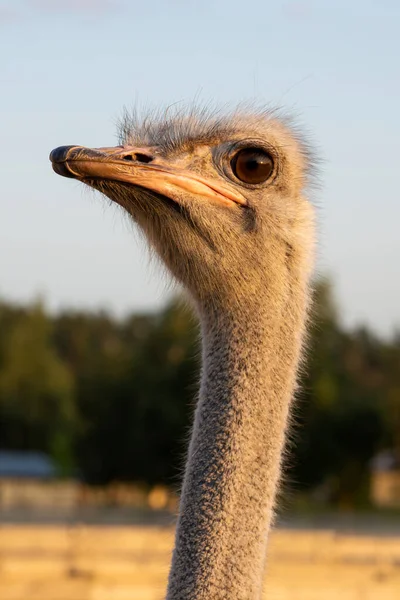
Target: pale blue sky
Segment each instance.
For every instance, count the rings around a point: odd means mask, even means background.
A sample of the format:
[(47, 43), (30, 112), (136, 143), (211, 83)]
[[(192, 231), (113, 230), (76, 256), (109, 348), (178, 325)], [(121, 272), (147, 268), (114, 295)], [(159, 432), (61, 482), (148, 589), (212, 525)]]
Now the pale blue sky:
[(52, 310), (67, 306), (92, 308), (105, 307), (120, 315), (131, 309), (161, 306), (166, 296), (157, 271), (149, 266), (144, 249), (117, 209), (109, 208), (100, 197), (84, 193), (79, 183), (53, 175), (48, 158), (49, 151), (60, 144), (111, 145), (116, 141), (114, 124), (124, 104), (157, 105), (198, 98), (219, 104), (256, 98), (260, 102), (284, 105), (297, 114), (320, 149), (325, 161), (321, 174), (322, 189), (316, 194), (319, 219), (319, 271), (332, 274), (346, 324), (365, 322), (384, 334), (400, 323), (400, 203), (397, 180), (400, 160), (400, 4), (395, 0), (312, 1), (282, 2), (223, 0), (184, 1), (30, 0), (0, 1), (0, 148), (1, 192), (0, 229), (0, 296), (24, 302), (42, 292)]

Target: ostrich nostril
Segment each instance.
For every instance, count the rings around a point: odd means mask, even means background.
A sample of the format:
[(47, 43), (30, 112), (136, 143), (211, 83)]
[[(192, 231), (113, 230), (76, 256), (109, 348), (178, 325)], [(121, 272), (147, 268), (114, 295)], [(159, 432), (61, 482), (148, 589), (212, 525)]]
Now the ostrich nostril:
[(152, 156), (142, 153), (137, 152), (139, 153), (135, 153), (124, 155), (123, 159), (127, 161), (135, 161), (143, 163), (148, 163), (152, 162), (153, 158)]
[(149, 155), (141, 153), (136, 153), (135, 156), (137, 161), (145, 163), (150, 163), (153, 159), (153, 157)]

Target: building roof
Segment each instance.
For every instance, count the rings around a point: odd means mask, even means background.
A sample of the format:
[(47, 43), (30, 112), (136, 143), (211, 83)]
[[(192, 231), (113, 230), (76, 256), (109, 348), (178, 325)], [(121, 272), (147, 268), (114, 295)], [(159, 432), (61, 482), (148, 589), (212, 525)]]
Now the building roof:
[(50, 458), (45, 454), (40, 452), (26, 451), (4, 451), (0, 450), (0, 477), (37, 478), (42, 479), (53, 478), (56, 474), (56, 469), (54, 464)]
[(390, 471), (395, 471), (400, 470), (400, 458), (396, 452), (391, 450), (387, 450), (379, 453), (371, 460), (371, 467), (373, 471), (385, 472)]

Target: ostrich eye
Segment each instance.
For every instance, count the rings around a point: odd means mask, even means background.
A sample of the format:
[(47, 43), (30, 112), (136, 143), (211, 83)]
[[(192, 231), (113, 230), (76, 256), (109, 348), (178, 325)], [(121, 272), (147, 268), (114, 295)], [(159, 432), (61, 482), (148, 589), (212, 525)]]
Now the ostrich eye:
[(231, 167), (234, 174), (240, 181), (250, 184), (257, 184), (267, 181), (273, 172), (274, 165), (272, 157), (266, 152), (258, 148), (248, 148), (240, 150), (231, 161)]

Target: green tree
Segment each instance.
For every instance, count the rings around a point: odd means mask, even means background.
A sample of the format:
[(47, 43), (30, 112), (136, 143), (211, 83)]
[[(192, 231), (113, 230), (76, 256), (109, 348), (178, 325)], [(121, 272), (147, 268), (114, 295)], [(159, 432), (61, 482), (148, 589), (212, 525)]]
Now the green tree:
[[(197, 388), (199, 361), (198, 329), (192, 316), (177, 300), (158, 313), (132, 315), (122, 320), (116, 320), (106, 313), (66, 312), (50, 318), (40, 303), (30, 307), (20, 307), (0, 301), (0, 439), (3, 448), (41, 449), (52, 453), (65, 471), (70, 469), (73, 456), (83, 477), (92, 483), (105, 483), (115, 479), (173, 483), (178, 481), (182, 468)], [(396, 448), (400, 451), (400, 338), (398, 334), (391, 340), (382, 341), (365, 328), (349, 332), (341, 325), (331, 282), (322, 278), (315, 284), (314, 309), (309, 336), (308, 357), (295, 407), (296, 422), (289, 477), (296, 488), (308, 492), (328, 483), (331, 491), (331, 501), (342, 504), (356, 504), (366, 500), (370, 460), (379, 449)]]
[(74, 381), (68, 366), (58, 357), (51, 344), (51, 323), (46, 316), (42, 304), (38, 302), (28, 311), (20, 315), (8, 329), (7, 334), (2, 336), (2, 354), (0, 368), (0, 421), (2, 445), (9, 448), (36, 449), (52, 452), (63, 472), (72, 467), (72, 439), (75, 414), (74, 405)]
[(382, 345), (365, 330), (352, 333), (344, 332), (339, 323), (332, 292), (332, 285), (328, 280), (323, 279), (316, 283), (314, 315), (311, 331), (309, 364), (303, 382), (303, 392), (300, 400), (299, 413), (300, 426), (297, 430), (296, 466), (294, 476), (299, 485), (309, 489), (327, 481), (331, 482), (331, 500), (344, 504), (354, 504), (366, 501), (368, 492), (369, 464), (371, 458), (381, 445), (385, 432), (380, 365)]

